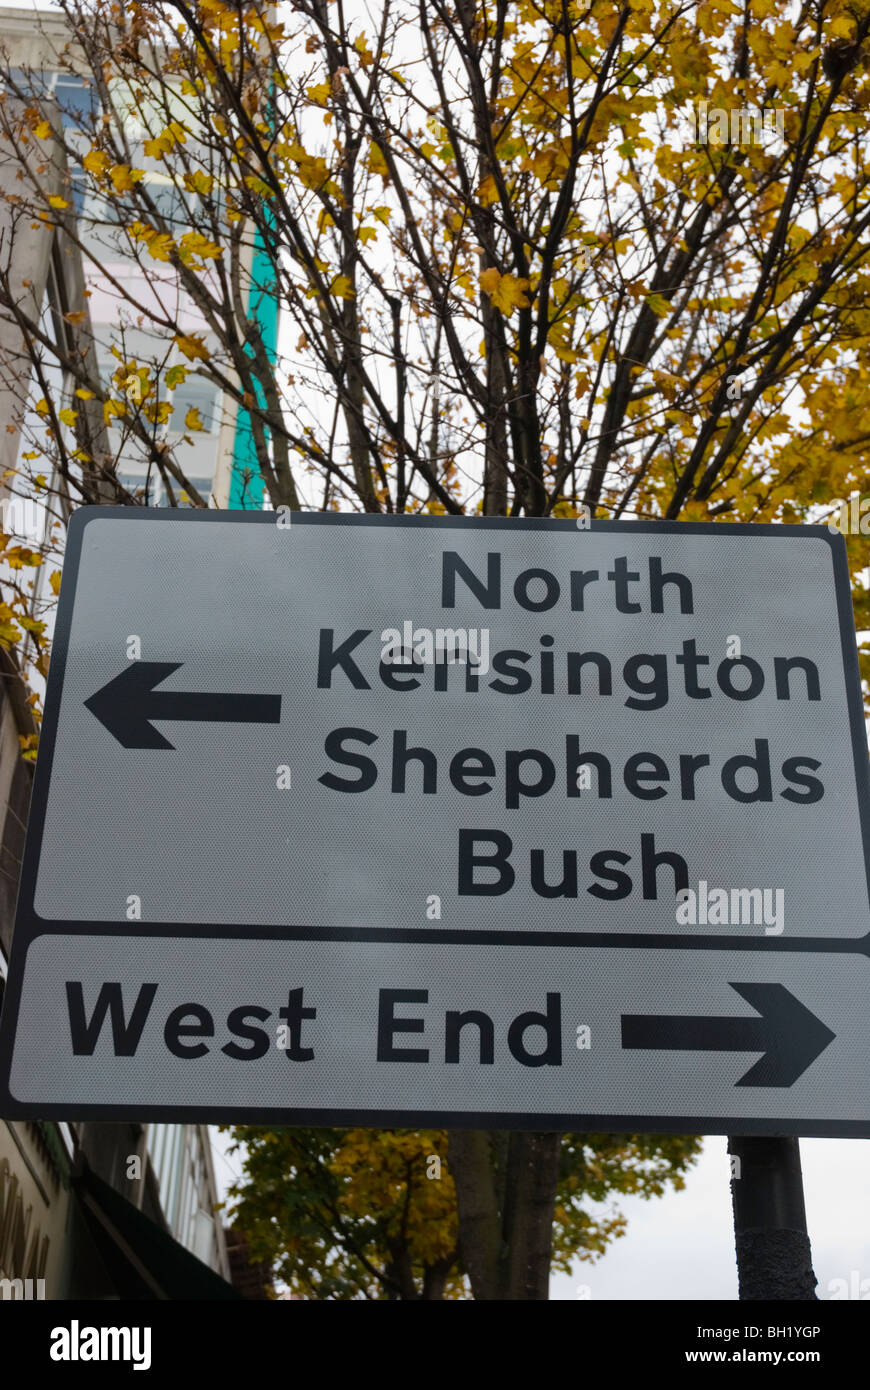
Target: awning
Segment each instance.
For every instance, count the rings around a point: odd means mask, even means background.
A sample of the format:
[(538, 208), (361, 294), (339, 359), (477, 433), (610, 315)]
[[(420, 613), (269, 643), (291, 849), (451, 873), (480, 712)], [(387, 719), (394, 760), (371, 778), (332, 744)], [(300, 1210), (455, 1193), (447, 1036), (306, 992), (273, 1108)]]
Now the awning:
[(91, 1236), (121, 1299), (188, 1300), (236, 1300), (241, 1298), (239, 1292), (93, 1172), (80, 1154), (71, 1178), (71, 1186)]

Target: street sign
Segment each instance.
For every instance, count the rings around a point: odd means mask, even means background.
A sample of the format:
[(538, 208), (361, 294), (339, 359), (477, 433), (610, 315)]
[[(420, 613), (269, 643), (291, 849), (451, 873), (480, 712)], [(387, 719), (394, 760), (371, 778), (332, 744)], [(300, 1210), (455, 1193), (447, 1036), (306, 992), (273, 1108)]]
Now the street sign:
[(870, 1136), (870, 900), (868, 896), (868, 764), (844, 541), (824, 528), (499, 519), (83, 508), (70, 529), (2, 1028), (2, 1113), (23, 1116)]

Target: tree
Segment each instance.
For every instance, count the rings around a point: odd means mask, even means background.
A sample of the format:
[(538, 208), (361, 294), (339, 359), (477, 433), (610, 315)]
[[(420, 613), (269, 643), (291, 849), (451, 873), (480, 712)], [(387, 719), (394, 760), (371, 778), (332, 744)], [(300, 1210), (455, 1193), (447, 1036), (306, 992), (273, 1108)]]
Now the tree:
[[(442, 1131), (279, 1129), (240, 1127), (234, 1130), (235, 1151), (243, 1155), (243, 1177), (231, 1190), (235, 1217), (245, 1229), (252, 1256), (268, 1261), (291, 1291), (306, 1298), (432, 1300), (467, 1296), (469, 1272), (476, 1298), (523, 1298), (522, 1240), (503, 1245), (497, 1222), (468, 1245), (473, 1271), (464, 1263), (455, 1182), (448, 1157), (448, 1135)], [(684, 1173), (700, 1150), (701, 1140), (671, 1136), (585, 1135), (561, 1135), (552, 1245), (552, 1267), (568, 1274), (575, 1259), (594, 1260), (624, 1231), (627, 1221), (617, 1210), (593, 1215), (587, 1203), (604, 1204), (614, 1193), (660, 1196), (669, 1184), (680, 1190)], [(507, 1184), (508, 1135), (491, 1135), (494, 1189)]]
[(233, 1213), (245, 1228), (252, 1256), (268, 1260), (290, 1291), (311, 1299), (441, 1299), (461, 1296), (462, 1282), (457, 1245), (457, 1212), (452, 1182), (446, 1172), (446, 1136), (439, 1132), (311, 1129), (267, 1129), (244, 1127), (235, 1130), (236, 1150), (244, 1154), (244, 1179), (230, 1191), (239, 1201)]
[[(205, 505), (164, 431), (173, 389), (187, 372), (214, 382), (247, 416), (259, 471), (273, 506), (436, 512), (796, 522), (828, 516), (832, 502), (864, 487), (868, 408), (868, 0), (706, 0), (701, 4), (664, 0), (377, 0), (361, 16), (326, 0), (297, 0), (283, 23), (265, 3), (177, 0), (158, 3), (60, 0), (73, 38), (66, 61), (90, 82), (98, 104), (75, 134), (35, 92), (34, 78), (7, 70), (0, 134), (22, 171), (11, 237), (61, 223), (97, 274), (100, 257), (69, 216), (78, 179), (90, 223), (127, 250), (144, 278), (112, 284), (120, 308), (111, 381), (70, 350), (61, 362), (76, 390), (100, 405), (115, 444), (95, 453), (83, 410), (44, 391), (32, 450), (41, 477), (57, 475), (77, 503), (111, 495), (135, 503), (118, 476), (118, 459), (136, 450), (169, 489)], [(451, 1136), (463, 1255), (474, 1288), (544, 1296), (561, 1151), (558, 1135)], [(39, 360), (45, 339), (0, 266), (0, 305)], [(863, 534), (848, 539), (858, 627), (870, 628), (870, 602), (857, 577), (870, 559)], [(275, 353), (251, 307), (266, 293), (278, 298), (287, 329)], [(154, 351), (130, 353), (124, 335), (140, 316), (150, 325)], [(493, 1273), (494, 1231), (515, 1251), (516, 1269)], [(68, 193), (45, 194), (60, 148), (70, 171)], [(194, 304), (202, 330), (191, 331), (178, 304)]]

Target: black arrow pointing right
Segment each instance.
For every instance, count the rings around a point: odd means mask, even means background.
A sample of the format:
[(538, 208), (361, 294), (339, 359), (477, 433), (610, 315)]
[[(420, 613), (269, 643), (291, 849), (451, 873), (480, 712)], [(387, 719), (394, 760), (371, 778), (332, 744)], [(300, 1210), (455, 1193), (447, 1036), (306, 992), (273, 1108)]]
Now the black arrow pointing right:
[(282, 696), (162, 691), (154, 688), (184, 664), (135, 661), (83, 703), (125, 749), (173, 749), (174, 745), (149, 723), (154, 719), (175, 721), (279, 723)]
[(622, 1045), (624, 1049), (759, 1052), (765, 1053), (735, 1084), (739, 1086), (790, 1087), (835, 1038), (835, 1034), (781, 984), (731, 984), (732, 988), (759, 1012), (760, 1017), (739, 1017), (622, 1015)]

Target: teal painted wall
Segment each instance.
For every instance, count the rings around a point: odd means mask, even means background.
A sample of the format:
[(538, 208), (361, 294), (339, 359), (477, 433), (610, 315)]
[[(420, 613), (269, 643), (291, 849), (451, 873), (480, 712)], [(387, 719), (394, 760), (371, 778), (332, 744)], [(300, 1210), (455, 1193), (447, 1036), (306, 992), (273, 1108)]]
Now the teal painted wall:
[[(229, 499), (229, 507), (233, 509), (262, 510), (265, 487), (259, 470), (248, 411), (239, 406), (237, 414)], [(278, 307), (274, 273), (259, 228), (255, 238), (248, 312), (260, 325), (270, 362), (274, 366), (277, 359), (277, 341)], [(259, 405), (264, 403), (263, 391), (257, 383), (256, 392)]]

